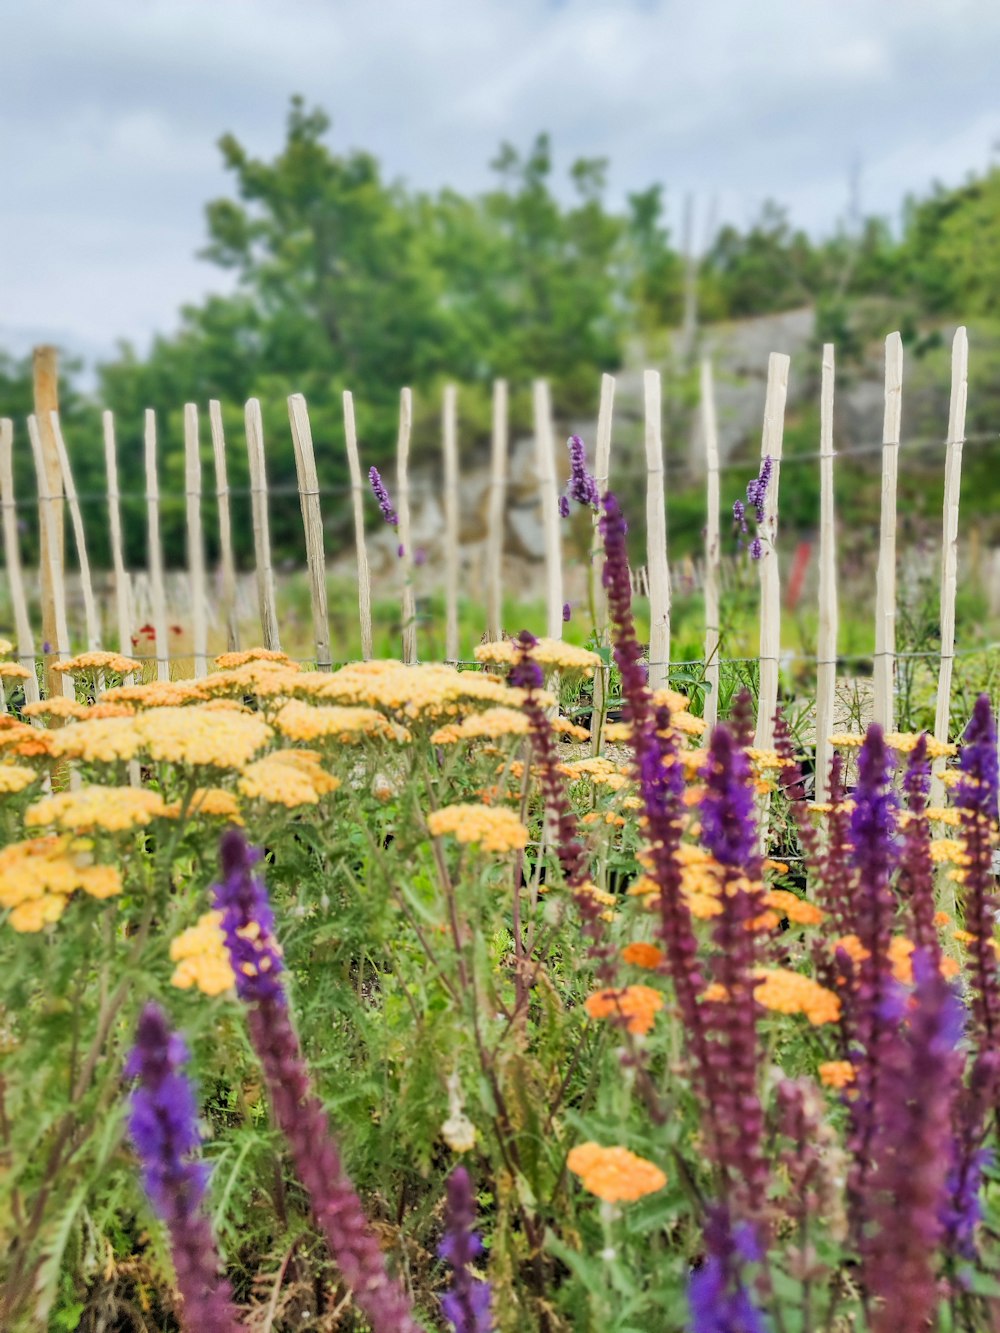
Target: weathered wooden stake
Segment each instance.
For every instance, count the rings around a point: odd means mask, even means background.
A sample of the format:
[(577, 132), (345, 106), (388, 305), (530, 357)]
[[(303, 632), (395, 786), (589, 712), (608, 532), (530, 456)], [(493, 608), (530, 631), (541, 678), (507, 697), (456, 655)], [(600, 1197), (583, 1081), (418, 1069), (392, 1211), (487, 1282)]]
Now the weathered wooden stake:
[(820, 413), (820, 512), (816, 724), (815, 775), (815, 800), (821, 802), (827, 800), (829, 767), (831, 756), (830, 736), (833, 730), (837, 661), (838, 620), (834, 488), (833, 412), (835, 377), (834, 346), (826, 343), (823, 348)]
[(74, 686), (68, 674), (52, 670), (51, 665), (56, 661), (65, 661), (72, 655), (66, 618), (64, 573), (58, 549), (59, 529), (52, 509), (63, 502), (61, 494), (53, 495), (47, 491), (48, 479), (38, 420), (33, 414), (27, 421), (28, 430), (36, 472), (40, 520), (40, 534), (42, 538), (41, 565), (43, 570), (47, 567), (52, 599), (52, 613), (55, 625), (55, 642), (48, 641), (49, 650), (46, 656), (50, 668), (46, 674), (47, 691), (50, 697), (61, 695), (73, 698)]
[(102, 644), (102, 636), (100, 620), (94, 595), (83, 522), (68, 454), (62, 433), (58, 413), (52, 413), (50, 424), (59, 459), (62, 484), (70, 512), (77, 552), (84, 608), (88, 650), (92, 651), (99, 650)]
[(26, 702), (36, 702), (40, 698), (34, 640), (25, 592), (20, 552), (16, 501), (13, 480), (13, 422), (8, 419), (0, 419), (0, 507), (2, 518), (4, 550), (14, 618), (18, 660), (30, 673), (24, 684)]
[[(42, 646), (45, 659), (46, 690), (49, 695), (64, 693), (64, 683), (51, 668), (54, 659), (51, 648), (58, 641), (57, 599), (65, 594), (57, 591), (53, 580), (61, 584), (64, 577), (64, 548), (61, 471), (57, 449), (51, 428), (51, 413), (59, 411), (57, 349), (52, 346), (39, 346), (33, 349), (33, 393), (40, 452), (36, 460), (40, 486), (39, 493), (51, 498), (39, 507), (40, 549), (43, 553), (40, 565), (40, 593), (42, 624)], [(51, 541), (46, 526), (51, 524), (54, 530)], [(50, 651), (45, 653), (45, 644), (50, 644)]]
[(287, 400), (293, 439), (299, 496), (305, 535), (307, 562), (309, 573), (317, 668), (322, 671), (330, 670), (332, 663), (329, 629), (325, 558), (318, 478), (310, 423), (305, 397), (294, 393)]
[(536, 463), (544, 542), (547, 621), (547, 636), (553, 639), (561, 639), (563, 631), (563, 608), (564, 604), (560, 522), (553, 428), (548, 383), (543, 380), (535, 380), (533, 388), (533, 407), (536, 453)]
[(887, 733), (894, 729), (895, 618), (896, 610), (896, 512), (898, 467), (901, 430), (903, 352), (900, 333), (894, 331), (885, 340), (885, 397), (883, 435), (879, 557), (876, 578), (875, 651), (873, 663), (873, 718)]
[(168, 631), (164, 583), (163, 556), (160, 532), (156, 417), (153, 409), (146, 409), (144, 428), (147, 512), (148, 520), (148, 554), (157, 673), (158, 680), (167, 681), (170, 675)]
[(786, 354), (772, 353), (769, 358), (761, 458), (772, 458), (772, 470), (764, 504), (764, 521), (759, 530), (763, 551), (759, 564), (760, 582), (760, 602), (759, 693), (755, 746), (768, 751), (773, 745), (774, 716), (777, 704), (781, 623), (780, 576), (776, 544), (778, 528), (778, 502), (784, 419), (790, 359)]
[(405, 663), (410, 664), (417, 662), (417, 640), (416, 603), (413, 579), (415, 567), (411, 542), (409, 472), (409, 454), (412, 425), (412, 394), (410, 388), (402, 388), (400, 398), (400, 413), (397, 446), (397, 507), (400, 569), (402, 580), (401, 612), (402, 618), (402, 658)]
[(503, 634), (502, 579), (505, 515), (507, 456), (508, 444), (507, 387), (506, 380), (496, 380), (493, 387), (493, 404), (490, 475), (488, 499), (486, 544), (484, 558), (486, 586), (486, 640), (493, 642), (500, 640)]
[[(937, 741), (947, 743), (949, 738), (950, 708), (955, 646), (955, 613), (957, 586), (959, 514), (962, 457), (965, 433), (968, 369), (968, 343), (966, 327), (960, 326), (954, 335), (952, 353), (952, 373), (944, 490), (940, 609), (941, 652), (937, 693), (934, 736)], [(933, 764), (931, 804), (937, 806), (943, 803), (943, 780), (944, 759)]]
[[(603, 499), (609, 488), (610, 460), (615, 384), (614, 376), (602, 374), (595, 449), (594, 476), (599, 496)], [(602, 582), (603, 564), (603, 545), (601, 541), (599, 525), (602, 512), (600, 508), (593, 516), (590, 582), (591, 583), (595, 638), (602, 647), (607, 647), (607, 596)], [(602, 666), (595, 671), (591, 732), (592, 753), (596, 755), (600, 753), (607, 710), (607, 686), (611, 668)]]
[(202, 482), (198, 413), (197, 404), (187, 403), (184, 408), (184, 441), (187, 556), (190, 585), (194, 672), (195, 679), (207, 675), (207, 633), (205, 556), (201, 508)]
[(457, 435), (457, 390), (453, 384), (444, 388), (442, 415), (443, 466), (444, 476), (444, 559), (446, 611), (445, 660), (456, 663), (460, 654), (458, 608), (459, 562), (459, 469)]
[(252, 398), (245, 403), (245, 430), (250, 476), (256, 576), (259, 616), (264, 647), (273, 651), (280, 651), (280, 643), (269, 531), (268, 494), (261, 409), (258, 399)]
[(219, 525), (221, 582), (222, 586), (222, 610), (227, 632), (227, 648), (230, 652), (239, 650), (240, 642), (236, 593), (236, 580), (225, 443), (221, 403), (217, 400), (209, 400), (209, 415), (213, 452)]
[(659, 372), (647, 369), (644, 373), (645, 445), (647, 473), (647, 572), (649, 591), (650, 631), (649, 660), (649, 683), (652, 690), (666, 686), (669, 680), (671, 591), (668, 560), (662, 428), (661, 380)]
[(123, 538), (114, 421), (112, 413), (106, 409), (102, 414), (102, 419), (108, 498), (110, 539), (115, 585), (117, 631), (119, 652), (125, 655), (131, 655), (134, 649), (132, 642), (131, 591), (129, 575), (124, 560)]
[(343, 402), (346, 444), (351, 486), (358, 576), (360, 629), (362, 658), (367, 661), (371, 659), (373, 650), (370, 573), (366, 545), (364, 514), (364, 500), (365, 488), (361, 472), (353, 398), (350, 391), (343, 391)]
[(708, 728), (705, 734), (706, 745), (718, 718), (720, 678), (720, 623), (719, 572), (721, 553), (719, 455), (717, 422), (711, 361), (707, 358), (702, 361), (700, 378), (701, 424), (704, 441), (706, 473), (707, 509), (705, 537), (704, 592), (705, 616), (705, 677), (706, 689), (703, 715)]

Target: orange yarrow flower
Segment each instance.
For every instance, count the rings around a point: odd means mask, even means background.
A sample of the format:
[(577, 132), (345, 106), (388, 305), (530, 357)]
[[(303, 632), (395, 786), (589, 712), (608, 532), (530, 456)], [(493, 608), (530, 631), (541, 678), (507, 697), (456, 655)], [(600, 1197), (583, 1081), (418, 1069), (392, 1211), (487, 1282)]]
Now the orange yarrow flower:
[(592, 1141), (575, 1146), (567, 1157), (567, 1167), (580, 1178), (584, 1188), (603, 1201), (612, 1204), (632, 1202), (663, 1189), (667, 1182), (666, 1174), (653, 1163), (621, 1146), (604, 1147)]

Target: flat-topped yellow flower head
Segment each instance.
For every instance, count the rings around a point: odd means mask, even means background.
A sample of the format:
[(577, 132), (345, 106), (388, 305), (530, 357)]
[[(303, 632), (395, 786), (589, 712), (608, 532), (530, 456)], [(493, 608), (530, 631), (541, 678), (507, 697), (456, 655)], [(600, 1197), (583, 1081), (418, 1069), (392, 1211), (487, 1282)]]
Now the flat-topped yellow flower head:
[[(532, 659), (545, 670), (553, 671), (557, 670), (565, 674), (581, 674), (588, 677), (602, 664), (600, 656), (594, 652), (557, 639), (539, 638), (529, 651)], [(522, 651), (518, 643), (512, 640), (500, 640), (479, 645), (475, 650), (476, 660), (483, 663), (510, 665), (521, 659)]]
[(194, 926), (184, 931), (171, 942), (169, 956), (177, 965), (171, 978), (171, 984), (180, 989), (196, 988), (206, 995), (215, 996), (232, 988), (235, 984), (235, 977), (230, 964), (221, 927), (222, 912), (212, 911), (202, 915)]
[(59, 673), (78, 674), (101, 672), (117, 675), (126, 675), (142, 669), (142, 662), (118, 653), (107, 651), (88, 651), (52, 664), (52, 670)]
[(273, 720), (276, 729), (291, 740), (302, 742), (326, 741), (341, 744), (357, 743), (367, 738), (404, 741), (410, 737), (405, 728), (391, 722), (379, 710), (372, 708), (337, 705), (315, 705), (296, 699), (284, 704)]
[(168, 706), (131, 717), (82, 721), (64, 729), (53, 738), (53, 751), (58, 755), (94, 763), (110, 763), (139, 758), (196, 769), (242, 770), (274, 735), (267, 723), (256, 715), (197, 707)]
[(168, 809), (160, 793), (144, 788), (92, 786), (58, 793), (45, 797), (28, 808), (24, 817), (25, 827), (33, 828), (50, 826), (68, 832), (88, 833), (99, 830), (112, 833), (124, 832), (148, 826), (154, 818), (167, 816)]
[(94, 864), (88, 844), (65, 835), (53, 835), (10, 844), (0, 851), (0, 907), (10, 910), (9, 923), (18, 932), (38, 932), (61, 916), (70, 897), (78, 889), (99, 900), (121, 893), (121, 877), (117, 869), (109, 865)]
[(470, 804), (456, 804), (439, 809), (428, 816), (428, 828), (433, 837), (452, 836), (460, 843), (479, 846), (485, 851), (503, 853), (524, 848), (528, 841), (528, 830), (513, 811), (505, 808)]

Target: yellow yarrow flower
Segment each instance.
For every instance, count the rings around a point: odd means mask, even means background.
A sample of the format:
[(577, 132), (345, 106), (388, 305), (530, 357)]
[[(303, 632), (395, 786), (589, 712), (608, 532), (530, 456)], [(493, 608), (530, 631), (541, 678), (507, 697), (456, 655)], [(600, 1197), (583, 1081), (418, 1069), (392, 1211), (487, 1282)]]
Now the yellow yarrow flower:
[(212, 911), (201, 916), (195, 926), (184, 931), (171, 942), (169, 952), (170, 959), (177, 964), (170, 983), (180, 989), (196, 988), (206, 995), (215, 996), (228, 990), (235, 985), (235, 977), (230, 964), (221, 927), (222, 912)]
[(79, 654), (64, 661), (52, 663), (52, 668), (55, 672), (72, 674), (101, 671), (119, 675), (125, 675), (142, 669), (142, 662), (111, 651), (90, 651)]
[(409, 739), (409, 734), (405, 729), (387, 720), (382, 713), (373, 708), (341, 706), (317, 706), (293, 699), (284, 705), (274, 718), (275, 728), (291, 740), (306, 742), (325, 740), (342, 744), (355, 743), (367, 737), (403, 741)]
[(88, 844), (63, 836), (49, 836), (12, 844), (0, 850), (0, 906), (10, 910), (9, 923), (18, 932), (36, 932), (60, 917), (70, 896), (79, 889), (100, 900), (121, 893), (121, 876), (114, 866), (93, 864)]
[(489, 807), (471, 804), (455, 804), (430, 813), (427, 821), (430, 834), (435, 837), (450, 835), (463, 844), (479, 845), (484, 851), (502, 853), (523, 848), (527, 845), (529, 835), (528, 830), (513, 811), (500, 807)]
[(13, 643), (5, 638), (0, 638), (0, 655), (5, 655), (11, 653), (14, 647)]
[(838, 1060), (819, 1063), (818, 1070), (820, 1082), (825, 1086), (836, 1089), (842, 1089), (855, 1081), (856, 1074), (854, 1065), (849, 1061)]
[(327, 773), (320, 767), (316, 756), (309, 756), (307, 752), (277, 751), (246, 767), (238, 783), (238, 790), (248, 798), (291, 808), (318, 804), (321, 796), (337, 789), (340, 785), (339, 779)]
[(7, 662), (0, 662), (0, 681), (7, 679), (27, 679), (31, 674), (29, 670), (19, 663)]
[(261, 647), (245, 650), (228, 652), (215, 656), (214, 663), (219, 670), (229, 670), (246, 665), (251, 662), (267, 662), (276, 663), (294, 670), (297, 666), (287, 654), (279, 650), (272, 650)]
[(755, 973), (757, 980), (754, 991), (756, 1000), (767, 1009), (786, 1014), (804, 1014), (814, 1026), (836, 1021), (840, 1018), (841, 1002), (837, 995), (805, 975), (786, 969), (758, 969)]
[(39, 774), (29, 768), (9, 763), (0, 763), (0, 794), (6, 795), (20, 792), (39, 779)]
[(197, 707), (164, 706), (132, 717), (80, 721), (53, 736), (53, 751), (56, 755), (96, 763), (114, 763), (141, 757), (149, 760), (176, 764), (185, 767), (242, 770), (274, 734), (268, 724), (255, 715), (213, 710)]
[[(589, 678), (602, 663), (598, 654), (557, 639), (543, 637), (530, 649), (530, 657), (545, 670), (557, 670), (564, 673), (581, 673)], [(524, 655), (519, 645), (514, 640), (501, 640), (478, 645), (475, 650), (475, 660), (485, 663), (510, 665), (520, 660)]]
[[(213, 787), (196, 789), (188, 804), (187, 811), (188, 817), (222, 818), (239, 825), (243, 824), (238, 800), (233, 793), (223, 788)], [(182, 802), (176, 801), (165, 807), (166, 816), (173, 819), (179, 818), (182, 812)]]
[(579, 1177), (584, 1188), (606, 1203), (616, 1204), (636, 1201), (663, 1188), (667, 1182), (666, 1174), (653, 1163), (620, 1146), (603, 1147), (593, 1141), (575, 1146), (567, 1156), (568, 1169)]
[(27, 828), (54, 826), (66, 832), (92, 832), (99, 829), (110, 833), (123, 832), (146, 826), (155, 818), (167, 816), (168, 808), (159, 792), (143, 788), (91, 786), (72, 791), (65, 791), (45, 797), (28, 808), (23, 819)]

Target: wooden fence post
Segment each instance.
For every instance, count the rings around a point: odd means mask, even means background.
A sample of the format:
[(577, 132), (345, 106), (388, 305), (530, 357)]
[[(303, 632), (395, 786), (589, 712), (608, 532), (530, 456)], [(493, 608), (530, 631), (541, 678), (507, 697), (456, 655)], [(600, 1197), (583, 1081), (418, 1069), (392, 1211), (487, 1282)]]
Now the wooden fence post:
[(671, 592), (667, 548), (667, 540), (662, 429), (661, 381), (659, 372), (647, 369), (644, 374), (645, 442), (647, 473), (647, 572), (649, 591), (650, 631), (649, 658), (649, 686), (654, 690), (668, 685), (669, 677)]
[(507, 454), (508, 444), (507, 385), (505, 380), (496, 380), (493, 387), (491, 455), (485, 554), (486, 602), (486, 636), (488, 641), (499, 641), (503, 635), (502, 575), (505, 517)]
[(221, 580), (222, 586), (222, 608), (227, 634), (227, 648), (230, 652), (239, 650), (240, 641), (236, 596), (236, 581), (226, 455), (224, 428), (220, 401), (212, 399), (209, 403), (209, 414), (213, 453), (219, 526)]
[(184, 408), (184, 443), (187, 556), (190, 585), (194, 670), (195, 679), (207, 675), (207, 635), (205, 557), (201, 508), (202, 494), (202, 478), (197, 404), (187, 403)]
[(251, 498), (259, 617), (264, 647), (272, 651), (280, 651), (280, 642), (269, 530), (268, 494), (261, 410), (258, 399), (252, 398), (245, 403), (245, 430), (251, 486)]
[(84, 608), (88, 650), (100, 650), (102, 641), (101, 625), (94, 596), (83, 522), (68, 454), (62, 433), (58, 413), (52, 412), (50, 423), (60, 465), (62, 485), (70, 513), (77, 552)]
[(761, 457), (772, 459), (771, 476), (764, 501), (764, 521), (759, 531), (763, 549), (760, 561), (760, 633), (759, 666), (760, 676), (755, 746), (768, 751), (773, 747), (774, 717), (777, 704), (781, 623), (780, 576), (776, 544), (778, 525), (778, 502), (784, 419), (790, 357), (779, 353), (771, 353), (769, 358)]
[(823, 348), (820, 413), (820, 521), (816, 709), (816, 740), (814, 782), (815, 800), (820, 803), (827, 799), (831, 752), (830, 739), (833, 729), (837, 665), (838, 609), (836, 571), (833, 423), (835, 376), (834, 346), (826, 343)]
[[(957, 584), (959, 509), (962, 457), (965, 434), (968, 368), (968, 343), (966, 327), (960, 326), (954, 335), (952, 353), (952, 373), (944, 490), (940, 608), (941, 650), (936, 705), (934, 736), (939, 742), (947, 743), (949, 738), (950, 706), (955, 644), (955, 612)], [(936, 760), (933, 766), (931, 806), (939, 806), (943, 800), (943, 760)]]
[(153, 409), (147, 408), (145, 412), (144, 433), (148, 532), (148, 557), (157, 671), (157, 678), (162, 681), (169, 680), (169, 646), (164, 583), (163, 556), (160, 532), (156, 417)]
[(20, 552), (16, 502), (13, 483), (13, 422), (8, 419), (0, 419), (0, 506), (2, 512), (3, 541), (17, 641), (18, 660), (30, 673), (24, 684), (26, 702), (37, 702), (40, 698), (34, 640), (25, 594)]
[[(595, 449), (594, 476), (601, 501), (609, 489), (610, 461), (614, 399), (616, 382), (613, 376), (602, 374)], [(603, 564), (603, 546), (600, 536), (600, 521), (602, 511), (600, 507), (592, 519), (591, 580), (595, 640), (600, 647), (607, 647), (607, 596), (602, 582)], [(610, 667), (602, 666), (595, 669), (591, 733), (592, 754), (600, 754), (607, 711)]]
[[(51, 426), (51, 413), (59, 410), (57, 348), (50, 346), (39, 346), (33, 349), (33, 387), (34, 409), (39, 437), (39, 453), (35, 460), (40, 486), (39, 493), (49, 497), (39, 510), (41, 559), (40, 564), (40, 591), (42, 626), (42, 646), (45, 659), (46, 690), (49, 695), (63, 694), (63, 683), (51, 669), (54, 660), (52, 648), (58, 640), (57, 600), (66, 594), (55, 587), (54, 580), (61, 584), (64, 574), (64, 548), (61, 469)], [(50, 541), (47, 529), (50, 524), (54, 530)], [(50, 645), (49, 653), (45, 651), (46, 643)]]
[(563, 631), (563, 608), (564, 604), (560, 520), (554, 446), (554, 438), (548, 382), (539, 379), (533, 383), (533, 408), (539, 500), (541, 507), (545, 557), (547, 636), (553, 639), (561, 639)]
[(705, 621), (705, 682), (704, 719), (707, 725), (704, 740), (706, 745), (718, 719), (720, 680), (720, 618), (719, 571), (721, 556), (719, 455), (717, 422), (711, 361), (706, 357), (701, 363), (700, 382), (701, 418), (705, 454), (707, 505), (705, 536), (704, 589)]
[(876, 580), (875, 645), (873, 667), (873, 718), (887, 733), (894, 729), (895, 616), (896, 610), (896, 505), (901, 423), (903, 354), (901, 335), (894, 331), (885, 340), (885, 404), (884, 411), (879, 553)]
[(327, 596), (325, 556), (318, 478), (310, 423), (305, 397), (294, 393), (287, 400), (294, 447), (299, 496), (305, 535), (306, 551), (310, 582), (315, 644), (318, 670), (327, 671), (332, 667)]
[(362, 658), (367, 661), (373, 657), (373, 646), (370, 573), (366, 546), (364, 512), (364, 498), (365, 488), (363, 483), (358, 449), (353, 397), (350, 391), (343, 391), (343, 405), (346, 445), (351, 486), (358, 577), (360, 630)]
[(443, 467), (444, 477), (444, 557), (446, 620), (445, 641), (445, 661), (457, 662), (460, 656), (458, 608), (459, 560), (459, 468), (457, 434), (457, 389), (450, 384), (444, 387), (442, 414)]
[(51, 658), (61, 662), (72, 656), (66, 618), (64, 573), (58, 549), (59, 528), (53, 513), (54, 507), (62, 501), (61, 493), (57, 496), (47, 491), (48, 477), (38, 421), (32, 414), (27, 422), (37, 479), (40, 520), (40, 534), (43, 540), (41, 555), (41, 568), (47, 568), (52, 599), (51, 611), (55, 626), (55, 642), (49, 642), (50, 669), (46, 673), (47, 692), (51, 698), (57, 695), (73, 698), (74, 686), (68, 674), (51, 670)]
[(400, 412), (397, 445), (397, 508), (399, 547), (399, 563), (402, 580), (401, 612), (402, 620), (402, 660), (411, 665), (417, 661), (417, 639), (416, 604), (413, 580), (415, 567), (411, 542), (409, 472), (409, 454), (412, 425), (412, 394), (410, 388), (402, 388), (400, 396)]
[(123, 541), (114, 421), (112, 413), (106, 409), (102, 414), (102, 421), (108, 496), (110, 540), (115, 583), (116, 614), (119, 651), (126, 656), (133, 653), (130, 582), (124, 559)]

